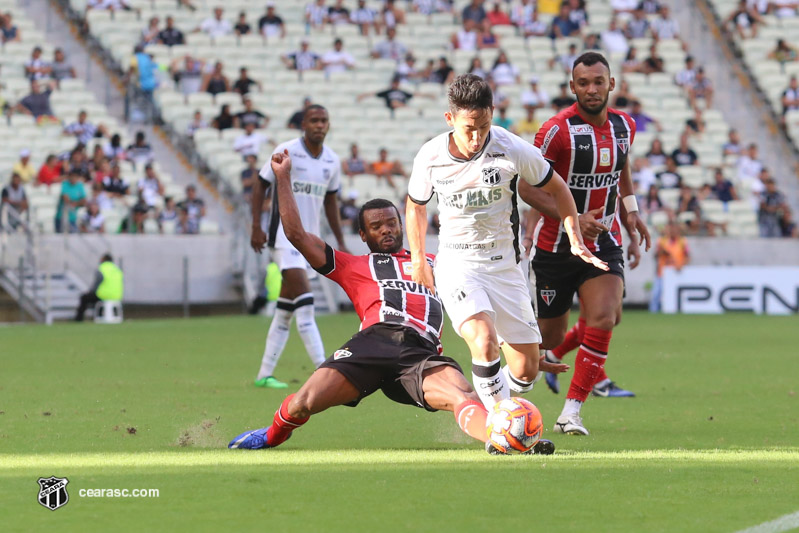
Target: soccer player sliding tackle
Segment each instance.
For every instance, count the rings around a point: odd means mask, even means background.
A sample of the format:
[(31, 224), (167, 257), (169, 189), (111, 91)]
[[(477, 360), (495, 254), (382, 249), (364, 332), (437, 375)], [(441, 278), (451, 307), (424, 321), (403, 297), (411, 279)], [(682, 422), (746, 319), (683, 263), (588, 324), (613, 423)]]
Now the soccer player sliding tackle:
[[(427, 222), (426, 203), (437, 193), (440, 216), (439, 250), (435, 263), (435, 284), (456, 332), (466, 341), (472, 356), (472, 376), (476, 391), (487, 408), (510, 396), (511, 390), (524, 394), (532, 389), (539, 369), (557, 373), (567, 370), (569, 366), (540, 361), (539, 346), (541, 340), (522, 267), (519, 238), (518, 185), (525, 182), (550, 194), (554, 199), (565, 233), (564, 243), (576, 260), (598, 270), (607, 270), (607, 264), (592, 255), (583, 242), (577, 222), (577, 209), (565, 182), (542, 156), (540, 150), (503, 128), (492, 126), (493, 96), (488, 83), (475, 75), (458, 76), (448, 89), (448, 109), (444, 117), (452, 130), (437, 136), (423, 146), (416, 157), (408, 191), (407, 214), (408, 235), (413, 267), (413, 280), (434, 291), (434, 272), (425, 253)], [(507, 365), (502, 370), (499, 352), (501, 342)]]
[[(317, 271), (341, 285), (350, 298), (361, 321), (361, 330), (318, 368), (296, 394), (291, 394), (282, 402), (269, 427), (245, 432), (230, 441), (229, 448), (259, 449), (276, 447), (284, 442), (313, 415), (338, 405), (355, 406), (365, 397), (380, 389), (389, 398), (396, 402), (422, 407), (429, 411), (443, 410), (452, 411), (460, 428), (467, 434), (482, 442), (487, 442), (487, 411), (464, 376), (457, 362), (442, 354), (440, 339), (443, 317), (442, 304), (435, 292), (411, 280), (411, 255), (403, 246), (402, 224), (396, 206), (387, 200), (377, 199), (365, 203), (359, 215), (360, 236), (372, 253), (356, 256), (334, 250), (318, 237), (304, 230), (293, 194), (290, 175), (291, 163), (288, 152), (273, 155), (271, 164), (275, 177), (280, 215), (286, 237)], [(541, 439), (531, 451), (548, 455), (554, 451), (552, 443)], [(488, 444), (489, 453), (497, 452)]]

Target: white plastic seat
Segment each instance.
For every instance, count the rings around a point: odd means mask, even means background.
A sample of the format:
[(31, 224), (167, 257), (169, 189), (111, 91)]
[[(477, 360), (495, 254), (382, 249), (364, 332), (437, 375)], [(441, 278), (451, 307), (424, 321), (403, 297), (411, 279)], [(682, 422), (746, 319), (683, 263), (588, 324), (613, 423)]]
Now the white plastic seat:
[(98, 324), (120, 324), (123, 320), (123, 316), (122, 305), (120, 301), (101, 301), (96, 304), (95, 311), (94, 322)]

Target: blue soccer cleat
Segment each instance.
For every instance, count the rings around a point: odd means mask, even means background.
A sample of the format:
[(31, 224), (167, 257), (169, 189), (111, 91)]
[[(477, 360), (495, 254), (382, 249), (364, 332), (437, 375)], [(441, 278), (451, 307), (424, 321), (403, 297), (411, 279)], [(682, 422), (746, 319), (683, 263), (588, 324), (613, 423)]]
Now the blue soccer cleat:
[(616, 385), (613, 381), (607, 379), (593, 386), (592, 395), (600, 397), (635, 397), (635, 395), (632, 391), (626, 390)]
[(267, 438), (266, 433), (268, 428), (261, 428), (254, 430), (248, 431), (241, 434), (236, 437), (229, 443), (228, 447), (231, 449), (255, 449), (270, 448), (267, 442)]

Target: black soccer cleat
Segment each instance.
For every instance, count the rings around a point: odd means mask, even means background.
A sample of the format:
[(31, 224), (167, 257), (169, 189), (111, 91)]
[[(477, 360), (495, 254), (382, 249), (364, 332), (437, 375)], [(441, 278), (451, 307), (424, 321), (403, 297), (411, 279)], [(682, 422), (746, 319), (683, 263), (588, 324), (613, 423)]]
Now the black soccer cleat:
[(555, 450), (555, 446), (553, 442), (549, 440), (545, 439), (540, 439), (531, 449), (523, 454), (530, 455), (552, 455)]

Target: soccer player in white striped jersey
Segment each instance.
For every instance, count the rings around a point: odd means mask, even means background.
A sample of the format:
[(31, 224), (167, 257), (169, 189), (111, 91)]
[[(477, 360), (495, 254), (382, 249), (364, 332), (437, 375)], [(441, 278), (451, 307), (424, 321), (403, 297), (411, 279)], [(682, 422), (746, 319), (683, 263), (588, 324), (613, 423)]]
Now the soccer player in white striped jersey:
[[(272, 257), (281, 270), (283, 279), (276, 309), (266, 341), (260, 369), (255, 381), (255, 386), (271, 388), (287, 388), (286, 384), (276, 379), (273, 372), (288, 340), (292, 317), (296, 317), (297, 329), (315, 368), (325, 361), (325, 350), (314, 316), (314, 299), (310, 286), (307, 261), (291, 244), (286, 237), (279, 219), (278, 201), (274, 185), (275, 177), (268, 160), (261, 171), (253, 189), (252, 204), (252, 227), (251, 246), (259, 254), (267, 244), (272, 250)], [(330, 227), (338, 243), (339, 250), (347, 252), (342, 235), (337, 194), (340, 184), (340, 160), (337, 154), (323, 143), (330, 126), (328, 111), (321, 105), (311, 105), (305, 110), (302, 122), (303, 137), (277, 145), (274, 154), (288, 150), (293, 163), (291, 170), (292, 187), (304, 226), (310, 232), (318, 236), (320, 232), (320, 215), (323, 207)], [(266, 189), (271, 187), (273, 196), (272, 215), (267, 236), (261, 226), (261, 214)]]
[[(467, 74), (457, 77), (448, 90), (448, 110), (444, 116), (451, 130), (434, 138), (423, 146), (416, 157), (409, 184), (406, 225), (413, 266), (413, 279), (434, 291), (436, 286), (455, 330), (466, 342), (471, 352), (474, 387), (489, 411), (495, 403), (510, 397), (510, 390), (522, 393), (530, 391), (538, 374), (540, 333), (536, 322), (520, 260), (517, 184), (520, 179), (549, 193), (554, 197), (571, 245), (571, 253), (600, 268), (608, 268), (585, 248), (577, 220), (577, 210), (568, 188), (543, 157), (539, 149), (504, 129), (492, 125), (493, 95), (489, 85), (479, 77)], [(424, 237), (427, 227), (426, 203), (437, 193), (440, 219), (439, 247), (434, 270), (426, 263)], [(540, 361), (541, 370), (558, 373), (567, 370), (568, 366)], [(502, 370), (499, 352), (500, 343), (508, 365)]]

